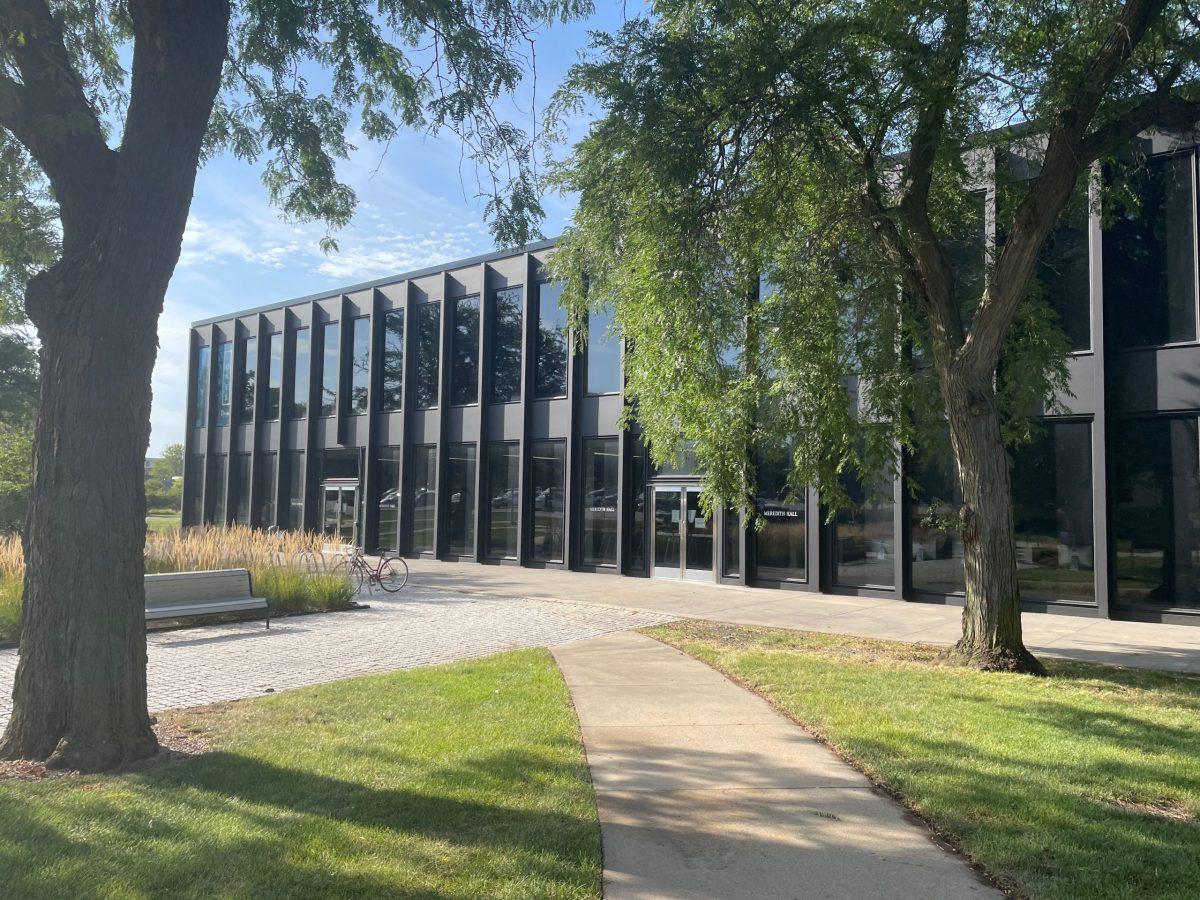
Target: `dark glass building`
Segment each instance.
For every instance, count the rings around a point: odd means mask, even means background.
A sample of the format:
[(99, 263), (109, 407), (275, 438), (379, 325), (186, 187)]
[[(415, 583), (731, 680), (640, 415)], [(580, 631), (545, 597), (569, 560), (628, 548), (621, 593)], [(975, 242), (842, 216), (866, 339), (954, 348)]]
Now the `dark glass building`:
[[(323, 530), (374, 549), (397, 550), (405, 555), (953, 603), (962, 602), (962, 541), (930, 524), (926, 514), (954, 504), (960, 495), (947, 441), (935, 442), (906, 460), (899, 480), (853, 479), (845, 488), (860, 503), (828, 520), (815, 491), (788, 492), (785, 450), (758, 459), (760, 530), (746, 529), (733, 513), (703, 514), (694, 470), (655, 471), (636, 431), (621, 431), (621, 345), (606, 316), (589, 321), (586, 348), (575, 354), (559, 288), (544, 272), (553, 244), (547, 242), (195, 323), (191, 336), (184, 524), (222, 522)], [(1144, 143), (1151, 159), (1134, 180), (1142, 202), (1102, 217), (1097, 203), (1063, 219), (1038, 262), (1040, 281), (1071, 342), (1070, 391), (1013, 460), (1014, 527), (1025, 606), (1100, 617), (1200, 622), (1200, 356), (1198, 290), (1196, 149), (1158, 137)], [(994, 234), (994, 188), (982, 187), (980, 241)], [(953, 256), (969, 270), (974, 252), (955, 246)]]

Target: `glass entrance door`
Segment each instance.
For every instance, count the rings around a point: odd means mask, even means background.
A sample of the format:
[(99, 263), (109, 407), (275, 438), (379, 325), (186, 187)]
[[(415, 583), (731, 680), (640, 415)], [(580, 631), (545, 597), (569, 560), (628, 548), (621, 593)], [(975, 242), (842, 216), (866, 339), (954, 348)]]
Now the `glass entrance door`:
[(347, 486), (326, 484), (324, 488), (323, 531), (327, 536), (335, 537), (346, 543), (357, 544), (358, 528), (358, 490), (356, 486)]
[(654, 560), (653, 575), (656, 577), (712, 581), (713, 577), (713, 523), (701, 510), (699, 501), (700, 489), (696, 487), (656, 486), (654, 490)]

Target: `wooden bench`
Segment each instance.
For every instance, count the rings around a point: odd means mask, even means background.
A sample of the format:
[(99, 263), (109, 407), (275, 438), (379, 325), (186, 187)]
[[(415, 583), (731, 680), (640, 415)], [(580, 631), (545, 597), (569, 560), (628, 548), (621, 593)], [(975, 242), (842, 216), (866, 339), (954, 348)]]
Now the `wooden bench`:
[(250, 573), (247, 569), (219, 570), (145, 575), (146, 606), (145, 615), (147, 621), (189, 618), (240, 612), (262, 612), (266, 619), (266, 628), (270, 628), (270, 611), (266, 599), (252, 596)]

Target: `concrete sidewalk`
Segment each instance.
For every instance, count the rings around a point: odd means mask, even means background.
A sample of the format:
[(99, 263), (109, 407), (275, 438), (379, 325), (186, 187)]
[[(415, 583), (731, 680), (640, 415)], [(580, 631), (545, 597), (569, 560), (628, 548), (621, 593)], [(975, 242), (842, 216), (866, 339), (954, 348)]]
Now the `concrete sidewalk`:
[(620, 633), (553, 648), (577, 708), (597, 798), (604, 853), (604, 895), (611, 900), (661, 898), (1000, 898), (1001, 893), (984, 884), (960, 857), (935, 843), (929, 830), (872, 787), (868, 780), (759, 698), (678, 651), (638, 634)]
[[(961, 608), (951, 606), (873, 598), (654, 579), (616, 577), (612, 575), (414, 559), (411, 563), (414, 583), (422, 586), (505, 597), (555, 599), (648, 611), (674, 616), (946, 645), (954, 644), (961, 632)], [(1200, 673), (1200, 626), (1129, 622), (1068, 615), (1030, 612), (1022, 615), (1026, 645), (1037, 654), (1125, 666)]]

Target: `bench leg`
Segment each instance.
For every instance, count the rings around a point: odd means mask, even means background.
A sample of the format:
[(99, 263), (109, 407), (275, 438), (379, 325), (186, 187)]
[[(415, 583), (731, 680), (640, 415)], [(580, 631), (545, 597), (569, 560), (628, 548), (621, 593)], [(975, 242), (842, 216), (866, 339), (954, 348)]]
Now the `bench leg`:
[(266, 629), (269, 630), (270, 628), (270, 612), (268, 607), (266, 614)]

